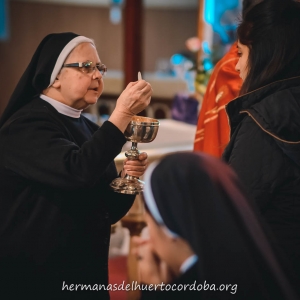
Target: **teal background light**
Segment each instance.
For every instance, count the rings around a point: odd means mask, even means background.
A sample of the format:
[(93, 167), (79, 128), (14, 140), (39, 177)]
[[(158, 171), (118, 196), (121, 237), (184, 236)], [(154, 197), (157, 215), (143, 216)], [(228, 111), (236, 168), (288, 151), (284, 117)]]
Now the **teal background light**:
[(236, 20), (232, 20), (231, 24), (224, 22), (223, 17), (227, 11), (236, 10), (239, 6), (239, 0), (205, 0), (204, 5), (204, 12), (203, 10), (204, 15), (203, 17), (205, 22), (211, 25), (214, 31), (219, 34), (221, 39), (223, 43), (231, 43), (230, 38), (228, 35), (228, 31), (236, 29)]
[(0, 0), (0, 41), (3, 40), (7, 40), (9, 36), (8, 23), (8, 13), (7, 0)]
[(215, 0), (206, 0), (204, 4), (204, 20), (209, 24), (213, 25), (215, 22)]

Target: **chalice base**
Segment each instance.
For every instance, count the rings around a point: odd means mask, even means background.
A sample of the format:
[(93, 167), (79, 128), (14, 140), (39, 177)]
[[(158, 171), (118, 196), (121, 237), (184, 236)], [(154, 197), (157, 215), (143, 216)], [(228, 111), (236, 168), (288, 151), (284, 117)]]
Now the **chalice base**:
[(116, 178), (116, 179), (112, 181), (110, 185), (115, 192), (126, 194), (130, 194), (135, 195), (140, 193), (143, 191), (144, 183), (144, 182), (135, 177), (131, 176), (127, 176), (127, 178)]

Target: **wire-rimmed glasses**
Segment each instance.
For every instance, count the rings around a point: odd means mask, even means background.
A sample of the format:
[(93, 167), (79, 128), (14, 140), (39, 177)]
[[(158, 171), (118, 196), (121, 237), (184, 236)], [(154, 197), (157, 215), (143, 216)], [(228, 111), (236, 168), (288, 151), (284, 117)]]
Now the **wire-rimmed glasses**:
[(105, 76), (107, 69), (106, 65), (102, 64), (96, 64), (94, 67), (92, 61), (88, 61), (84, 62), (81, 62), (65, 64), (64, 63), (63, 67), (74, 67), (78, 68), (84, 73), (90, 74), (94, 72), (96, 69), (103, 75), (101, 76)]

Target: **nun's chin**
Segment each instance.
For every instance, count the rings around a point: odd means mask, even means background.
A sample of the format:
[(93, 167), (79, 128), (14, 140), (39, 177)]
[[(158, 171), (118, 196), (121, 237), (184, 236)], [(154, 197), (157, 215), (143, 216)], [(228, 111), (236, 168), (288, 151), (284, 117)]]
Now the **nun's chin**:
[(70, 106), (78, 110), (83, 110), (87, 108), (92, 105), (96, 104), (98, 99), (97, 97), (92, 97), (94, 98), (89, 97), (88, 99), (82, 99), (77, 101)]
[(94, 96), (96, 97), (90, 97), (86, 99), (84, 99), (84, 103), (81, 104), (85, 107), (81, 108), (81, 109), (85, 109), (90, 106), (96, 104), (98, 100), (98, 96)]
[(98, 100), (99, 99), (98, 94), (94, 97), (89, 97), (86, 101), (87, 104), (89, 105), (96, 104)]

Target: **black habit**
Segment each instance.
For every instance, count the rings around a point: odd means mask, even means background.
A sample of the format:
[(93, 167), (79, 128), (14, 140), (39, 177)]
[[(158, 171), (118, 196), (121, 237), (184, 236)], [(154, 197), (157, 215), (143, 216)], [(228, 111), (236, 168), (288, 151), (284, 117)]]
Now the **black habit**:
[(16, 87), (0, 120), (0, 298), (14, 300), (23, 296), (32, 299), (88, 299), (93, 298), (109, 299), (108, 291), (104, 291), (102, 285), (108, 285), (108, 253), (111, 224), (116, 222), (127, 213), (134, 200), (134, 196), (115, 193), (109, 188), (109, 183), (118, 176), (113, 159), (118, 155), (126, 141), (122, 132), (113, 124), (108, 121), (103, 124), (101, 128), (84, 117), (74, 118), (61, 114), (49, 103), (39, 98), (40, 94), (54, 82), (61, 69), (66, 58), (77, 45), (86, 42), (94, 44), (91, 39), (69, 32), (47, 35), (38, 46), (28, 66)]
[(110, 226), (124, 216), (133, 203), (133, 196), (114, 193), (109, 187), (110, 181), (118, 176), (113, 160), (120, 151), (125, 141), (123, 134), (112, 123), (107, 122), (100, 128), (82, 116), (77, 119), (60, 114), (47, 102), (39, 98), (35, 99), (17, 112), (0, 130), (0, 231), (0, 277), (5, 279), (3, 288), (12, 292), (21, 287), (23, 294), (30, 295), (36, 292), (47, 293), (69, 293), (66, 288), (62, 291), (63, 281), (67, 284), (107, 284), (108, 279), (107, 272), (108, 251), (110, 235)]
[(63, 280), (67, 284), (83, 283), (96, 284), (108, 284), (107, 266), (110, 231), (111, 224), (119, 220), (128, 211), (135, 197), (115, 193), (109, 189), (109, 182), (118, 176), (112, 159), (120, 152), (125, 140), (123, 134), (112, 123), (107, 122), (100, 128), (82, 116), (77, 119), (60, 114), (49, 104), (42, 99), (36, 98), (16, 113), (0, 130), (0, 232), (0, 266), (1, 278), (6, 278), (5, 285), (15, 289), (20, 285), (31, 293), (45, 285), (54, 293), (62, 290)]

